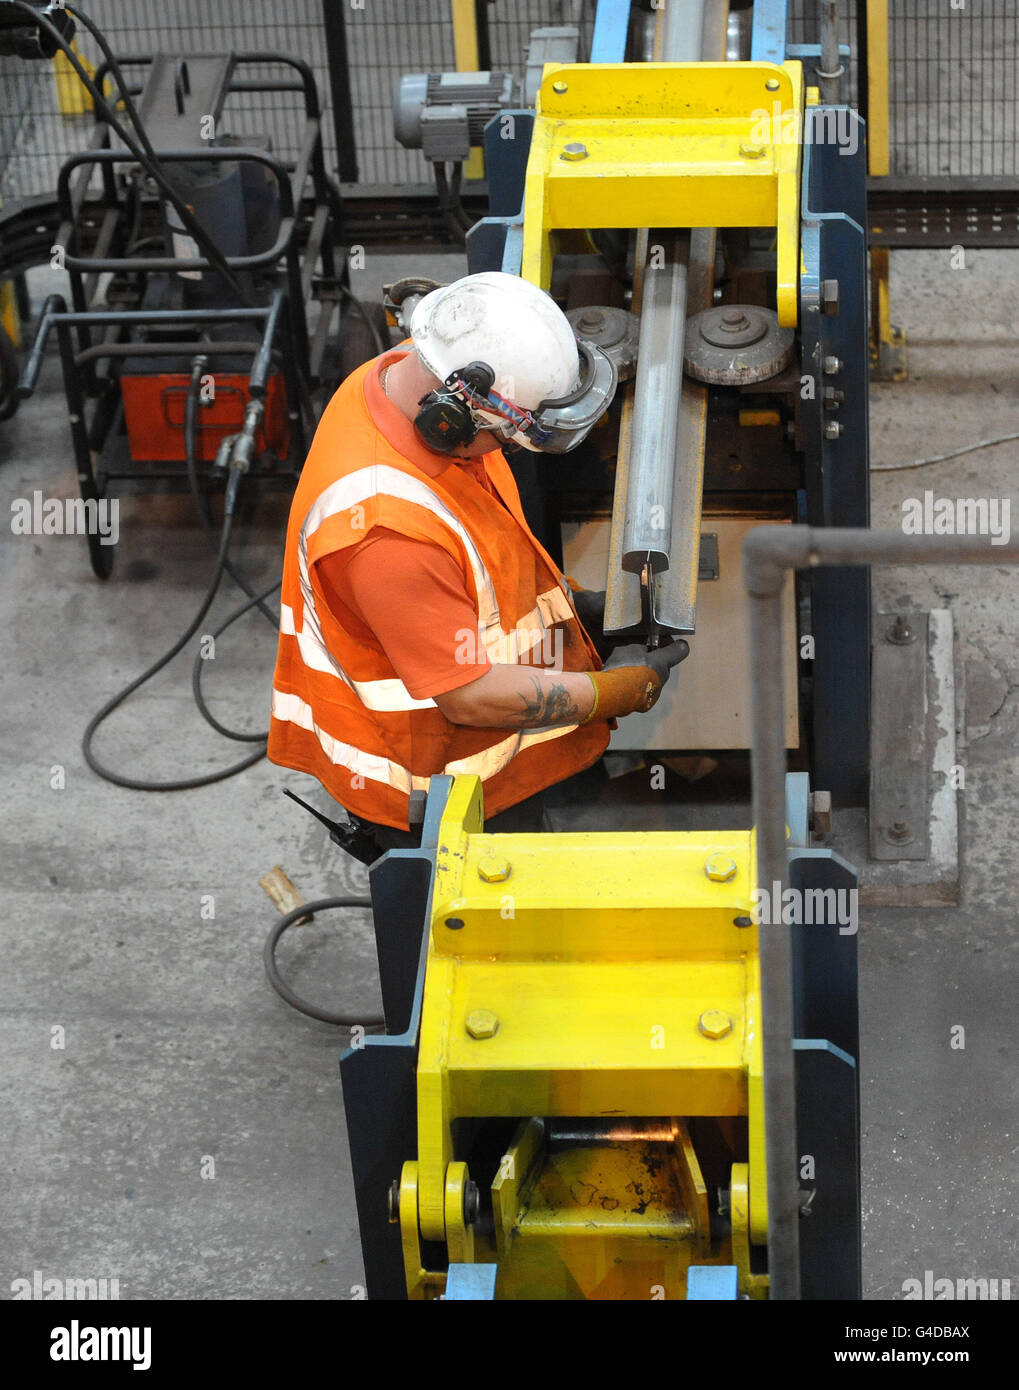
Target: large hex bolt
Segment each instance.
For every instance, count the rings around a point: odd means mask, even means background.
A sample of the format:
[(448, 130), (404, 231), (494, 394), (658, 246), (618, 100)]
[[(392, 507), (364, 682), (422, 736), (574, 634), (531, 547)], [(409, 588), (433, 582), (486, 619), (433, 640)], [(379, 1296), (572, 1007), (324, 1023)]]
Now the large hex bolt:
[(711, 1040), (718, 1040), (728, 1035), (732, 1029), (732, 1021), (729, 1015), (721, 1010), (713, 1009), (702, 1012), (698, 1022), (698, 1028), (702, 1035)]
[(491, 883), (504, 881), (509, 877), (511, 870), (511, 863), (503, 856), (489, 851), (480, 859), (478, 865), (478, 874), (483, 881)]
[(712, 882), (728, 882), (736, 876), (737, 870), (736, 861), (729, 856), (721, 853), (714, 853), (705, 861), (705, 874)]
[(499, 1020), (497, 1015), (490, 1010), (482, 1009), (476, 1009), (467, 1014), (465, 1020), (465, 1029), (472, 1038), (479, 1040), (484, 1040), (494, 1037), (499, 1027)]

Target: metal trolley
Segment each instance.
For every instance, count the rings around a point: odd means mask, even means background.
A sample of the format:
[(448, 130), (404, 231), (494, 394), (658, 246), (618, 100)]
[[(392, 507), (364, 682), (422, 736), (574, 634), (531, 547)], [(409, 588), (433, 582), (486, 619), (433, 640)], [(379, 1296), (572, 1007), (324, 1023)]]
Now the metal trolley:
[[(234, 449), (244, 441), (247, 473), (266, 487), (293, 480), (304, 459), (316, 387), (332, 385), (336, 374), (334, 322), (347, 288), (347, 258), (336, 251), (343, 210), (338, 188), (325, 175), (318, 90), (308, 64), (274, 53), (241, 52), (209, 55), (132, 54), (121, 65), (140, 71), (144, 80), (128, 87), (160, 168), (221, 256), (218, 263), (204, 256), (133, 152), (122, 145), (99, 114), (87, 149), (66, 160), (58, 176), (53, 264), (69, 272), (71, 305), (57, 294), (47, 300), (18, 390), (23, 398), (35, 390), (51, 330), (57, 334), (78, 482), (86, 508), (102, 499), (115, 483), (118, 491), (211, 490), (225, 479)], [(296, 160), (285, 160), (271, 150), (269, 139), (223, 135), (229, 96), (235, 92), (302, 93), (305, 122)], [(108, 577), (114, 552), (90, 527), (90, 560), (97, 577)], [(112, 68), (108, 62), (95, 71), (98, 90)]]

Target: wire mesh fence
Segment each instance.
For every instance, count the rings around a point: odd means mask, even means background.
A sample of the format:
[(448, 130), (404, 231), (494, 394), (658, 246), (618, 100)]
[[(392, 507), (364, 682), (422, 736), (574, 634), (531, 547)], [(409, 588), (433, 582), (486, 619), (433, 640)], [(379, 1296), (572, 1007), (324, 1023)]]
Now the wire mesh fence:
[(971, 0), (958, 10), (936, 0), (894, 0), (890, 8), (891, 136), (894, 174), (974, 178), (1017, 174), (1016, 121), (1017, 79), (1019, 72), (1019, 32), (1016, 0)]
[(364, 8), (344, 12), (355, 144), (357, 153), (359, 183), (395, 185), (432, 182), (428, 167), (419, 151), (404, 150), (394, 139), (392, 127), (392, 90), (399, 76), (409, 71), (444, 71), (456, 68), (451, 5), (445, 0), (364, 0)]
[[(957, 7), (944, 0), (888, 0), (891, 175), (973, 180), (1018, 175), (1016, 104), (1019, 93), (1019, 0), (966, 0)], [(793, 42), (818, 42), (817, 0), (792, 0), (790, 7), (790, 37)], [(840, 7), (840, 41), (857, 50), (857, 14), (866, 0), (844, 0)], [(845, 98), (857, 105), (856, 60), (851, 64)]]
[[(330, 84), (320, 0), (286, 0), (286, 14), (277, 0), (226, 0), (223, 4), (200, 0), (81, 0), (81, 8), (103, 30), (116, 56), (136, 55), (167, 51), (178, 53), (276, 52), (305, 59), (312, 66), (326, 113), (324, 124), (328, 158), (335, 163), (334, 142), (328, 113)], [(92, 119), (89, 105), (73, 73), (61, 79), (51, 63), (4, 57), (0, 59), (0, 151), (4, 151), (0, 195), (6, 199), (44, 194), (53, 189), (61, 162), (84, 147)], [(276, 151), (287, 159), (296, 156), (304, 119), (303, 99), (296, 93), (239, 93), (229, 100), (224, 127), (236, 135), (269, 135)], [(94, 68), (103, 58), (91, 36), (80, 26), (74, 41), (84, 62)], [(273, 79), (293, 76), (287, 69), (274, 65), (262, 68), (259, 75)], [(124, 70), (129, 82), (139, 82), (142, 70), (131, 64)], [(78, 114), (68, 114), (68, 104), (78, 107)]]
[[(350, 139), (355, 147), (359, 182), (372, 185), (431, 184), (431, 173), (420, 152), (399, 147), (393, 135), (391, 107), (394, 82), (407, 71), (444, 71), (456, 68), (451, 0), (82, 0), (81, 6), (103, 30), (118, 56), (170, 51), (183, 54), (240, 51), (278, 52), (306, 60), (314, 71), (323, 107), (323, 133), (327, 166), (333, 172), (339, 164), (332, 105), (331, 57), (327, 40), (326, 13), (331, 6), (345, 31), (351, 110)], [(91, 119), (70, 75), (65, 80), (65, 110), (60, 106), (58, 81), (52, 64), (0, 56), (0, 197), (7, 199), (45, 194), (54, 187), (61, 162), (84, 145)], [(597, 0), (491, 0), (480, 7), (492, 66), (523, 75), (529, 32), (539, 25), (578, 22), (588, 51)], [(230, 97), (226, 124), (233, 135), (269, 135), (277, 152), (289, 158), (296, 153), (303, 113), (299, 96), (241, 93)], [(79, 28), (75, 43), (83, 59), (94, 67), (102, 58), (90, 35)], [(77, 97), (78, 114), (68, 114), (66, 95)], [(141, 71), (134, 66), (127, 75), (136, 80)], [(284, 72), (268, 69), (265, 76), (282, 76)]]
[[(328, 45), (326, 16), (342, 19), (347, 51), (345, 76), (350, 95), (350, 128), (341, 120), (341, 140), (354, 146), (359, 184), (399, 187), (430, 185), (430, 171), (420, 152), (402, 149), (393, 138), (391, 108), (393, 84), (407, 71), (446, 71), (456, 66), (452, 0), (80, 0), (87, 12), (104, 29), (117, 53), (275, 51), (305, 59), (315, 72), (322, 104), (327, 168), (335, 172), (340, 161), (331, 105), (338, 64)], [(1017, 175), (1016, 104), (1019, 94), (1019, 0), (970, 0), (957, 10), (943, 0), (890, 0), (890, 69), (892, 174), (970, 178)], [(53, 64), (2, 57), (0, 61), (0, 199), (50, 194), (63, 159), (84, 145), (92, 118), (78, 95), (78, 114), (69, 114), (66, 96), (75, 92), (77, 78), (66, 76), (64, 110)], [(523, 77), (529, 34), (538, 26), (575, 23), (581, 27), (581, 58), (588, 54), (597, 0), (479, 0), (483, 56), (495, 68)], [(284, 158), (295, 155), (304, 115), (298, 95), (239, 93), (231, 98), (225, 124), (233, 135), (267, 135)], [(842, 92), (850, 104), (857, 105), (857, 14), (866, 0), (842, 0), (839, 39), (854, 51)], [(818, 41), (817, 0), (789, 0), (789, 38), (794, 44)], [(94, 65), (101, 59), (90, 36), (79, 29), (77, 44), (83, 59)]]

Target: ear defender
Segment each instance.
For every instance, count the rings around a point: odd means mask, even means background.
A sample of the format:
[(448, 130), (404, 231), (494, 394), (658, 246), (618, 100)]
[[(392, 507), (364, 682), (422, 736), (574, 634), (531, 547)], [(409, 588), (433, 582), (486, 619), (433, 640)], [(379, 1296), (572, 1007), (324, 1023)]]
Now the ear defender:
[(453, 453), (458, 449), (473, 442), (479, 431), (472, 413), (460, 397), (444, 389), (436, 389), (424, 396), (419, 403), (420, 409), (414, 421), (414, 428), (427, 447), (439, 453)]
[(486, 397), (494, 382), (494, 374), (488, 364), (475, 362), (462, 370), (451, 373), (442, 387), (427, 393), (419, 402), (419, 411), (414, 421), (414, 427), (426, 446), (436, 452), (450, 454), (474, 441), (480, 430), (468, 400), (461, 394), (466, 390), (469, 398), (475, 396)]

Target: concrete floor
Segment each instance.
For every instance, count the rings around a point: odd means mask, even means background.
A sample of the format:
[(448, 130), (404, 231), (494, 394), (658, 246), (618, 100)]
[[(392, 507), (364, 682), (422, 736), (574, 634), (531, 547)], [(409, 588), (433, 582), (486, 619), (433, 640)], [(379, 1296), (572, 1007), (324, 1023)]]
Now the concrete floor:
[[(308, 898), (367, 889), (365, 872), (330, 846), (322, 829), (279, 794), (285, 784), (326, 806), (311, 780), (265, 764), (203, 791), (157, 795), (116, 789), (84, 767), (79, 737), (90, 713), (156, 656), (192, 617), (212, 559), (187, 498), (141, 497), (124, 502), (115, 574), (105, 585), (92, 578), (82, 538), (9, 536), (0, 550), (0, 605), (10, 633), (0, 728), (4, 757), (6, 955), (0, 1023), (4, 1063), (0, 1153), (11, 1176), (0, 1198), (0, 1291), (20, 1277), (115, 1277), (127, 1299), (348, 1298), (362, 1276), (337, 1070), (342, 1034), (291, 1012), (266, 986), (259, 953), (274, 912), (257, 879), (279, 863)], [(1005, 570), (893, 571), (876, 577), (879, 600), (951, 604), (970, 673), (963, 902), (958, 910), (867, 912), (861, 927), (864, 1258), (867, 1297), (901, 1297), (903, 1280), (924, 1275), (1016, 1277), (1016, 1047), (1012, 789), (1019, 759), (1019, 670), (1014, 575)], [(973, 252), (966, 271), (947, 272), (947, 253), (897, 253), (893, 260), (893, 315), (910, 331), (911, 381), (873, 389), (873, 461), (890, 462), (1018, 428), (1011, 310), (1019, 283), (1014, 253)], [(237, 753), (203, 725), (192, 705), (187, 666), (180, 658), (101, 732), (99, 755), (136, 776), (165, 777), (222, 766)], [(323, 1003), (369, 1018), (379, 1007), (369, 915), (350, 911), (303, 929), (290, 973), (296, 986)], [(75, 495), (58, 369), (49, 362), (42, 392), (0, 431), (0, 506), (33, 494)], [(222, 638), (207, 684), (219, 717), (253, 728), (265, 725), (275, 638), (257, 616)], [(874, 524), (898, 525), (901, 499), (933, 486), (947, 495), (1015, 495), (1015, 443), (927, 469), (875, 478)], [(237, 537), (236, 558), (257, 582), (279, 565), (284, 502), (265, 502)], [(367, 294), (392, 275), (427, 266), (373, 256), (355, 287)], [(965, 1025), (966, 1050), (949, 1048), (952, 1025)], [(65, 787), (53, 789), (54, 767), (65, 769)]]
[[(950, 606), (965, 674), (966, 708), (962, 894), (958, 909), (869, 912), (860, 928), (865, 1289), (869, 1298), (901, 1297), (902, 1281), (933, 1269), (935, 1276), (1011, 1278), (1014, 1297), (1019, 1293), (1018, 1087), (1015, 994), (1019, 956), (1012, 918), (1015, 818), (1014, 786), (1019, 767), (1019, 670), (1016, 571), (1002, 568), (888, 569), (874, 575), (877, 605)], [(1019, 283), (1019, 260), (1009, 251), (966, 251), (966, 268), (950, 269), (949, 251), (897, 252), (892, 258), (892, 316), (909, 334), (910, 380), (901, 384), (874, 384), (871, 394), (871, 461), (875, 466), (913, 459), (1019, 430), (1019, 390), (1010, 307)], [(872, 525), (899, 526), (903, 501), (932, 489), (937, 497), (1008, 497), (1014, 518), (1019, 500), (1019, 444), (1015, 441), (922, 469), (874, 475)], [(965, 1027), (965, 1050), (950, 1048), (951, 1028)]]

